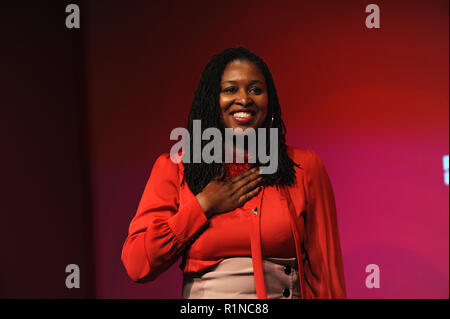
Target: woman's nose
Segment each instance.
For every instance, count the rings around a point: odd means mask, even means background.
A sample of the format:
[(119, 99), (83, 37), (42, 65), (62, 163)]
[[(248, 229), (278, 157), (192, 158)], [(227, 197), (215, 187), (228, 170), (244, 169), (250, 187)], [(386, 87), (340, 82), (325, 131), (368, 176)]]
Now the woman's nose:
[(252, 103), (252, 101), (248, 93), (249, 92), (243, 91), (245, 92), (240, 92), (235, 101), (235, 103), (241, 105), (245, 106)]

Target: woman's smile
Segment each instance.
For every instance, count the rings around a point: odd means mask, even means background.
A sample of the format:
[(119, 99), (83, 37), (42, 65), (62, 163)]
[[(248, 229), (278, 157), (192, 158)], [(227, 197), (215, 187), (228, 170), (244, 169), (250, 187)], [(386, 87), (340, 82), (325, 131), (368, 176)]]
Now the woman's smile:
[(247, 110), (237, 110), (239, 111), (234, 111), (230, 113), (230, 114), (235, 121), (236, 121), (236, 125), (246, 125), (251, 126), (252, 122), (255, 118), (256, 112)]

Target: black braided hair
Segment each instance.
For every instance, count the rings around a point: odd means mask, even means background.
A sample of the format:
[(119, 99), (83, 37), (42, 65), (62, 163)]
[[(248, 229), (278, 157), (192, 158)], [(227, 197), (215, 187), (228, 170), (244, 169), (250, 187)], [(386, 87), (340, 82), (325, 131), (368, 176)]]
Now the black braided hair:
[[(244, 47), (241, 46), (227, 49), (213, 56), (204, 69), (195, 93), (187, 124), (189, 135), (193, 137), (193, 120), (201, 120), (202, 131), (209, 127), (215, 127), (219, 129), (224, 137), (225, 129), (222, 124), (219, 97), (221, 90), (221, 77), (228, 63), (237, 60), (242, 60), (254, 63), (262, 73), (265, 78), (267, 88), (269, 109), (266, 119), (262, 126), (267, 128), (271, 127), (278, 128), (278, 170), (273, 174), (263, 174), (262, 185), (266, 186), (275, 185), (276, 187), (284, 185), (292, 185), (295, 180), (295, 166), (301, 167), (288, 156), (285, 136), (286, 129), (281, 116), (281, 109), (272, 76), (266, 64), (261, 58)], [(191, 137), (190, 142), (191, 157), (190, 163), (184, 162), (184, 174), (181, 186), (185, 181), (195, 196), (214, 178), (222, 174), (223, 163), (203, 163), (193, 163), (192, 156), (193, 142)], [(266, 134), (266, 150), (270, 152), (269, 134)], [(202, 149), (209, 141), (201, 140)], [(254, 166), (260, 166), (258, 159)], [(273, 116), (273, 124), (271, 122)]]

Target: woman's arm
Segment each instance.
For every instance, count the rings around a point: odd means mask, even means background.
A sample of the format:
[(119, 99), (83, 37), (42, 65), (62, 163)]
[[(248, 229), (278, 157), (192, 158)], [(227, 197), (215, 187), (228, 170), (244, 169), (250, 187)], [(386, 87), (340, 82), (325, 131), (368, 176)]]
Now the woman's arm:
[(305, 267), (305, 278), (312, 290), (313, 297), (318, 298), (346, 298), (343, 263), (342, 259), (337, 220), (336, 211), (335, 199), (330, 180), (323, 163), (320, 157), (313, 151), (309, 149), (307, 158), (305, 159), (306, 167), (305, 181), (308, 194), (308, 200), (305, 221), (305, 239), (304, 243), (309, 267)]
[(172, 162), (168, 153), (160, 156), (155, 163), (140, 202), (135, 216), (130, 223), (128, 235), (124, 244), (121, 258), (129, 276), (133, 281), (144, 282), (153, 280), (172, 265), (182, 254), (184, 250), (207, 223), (206, 216), (196, 197), (180, 206), (180, 183), (177, 164)]

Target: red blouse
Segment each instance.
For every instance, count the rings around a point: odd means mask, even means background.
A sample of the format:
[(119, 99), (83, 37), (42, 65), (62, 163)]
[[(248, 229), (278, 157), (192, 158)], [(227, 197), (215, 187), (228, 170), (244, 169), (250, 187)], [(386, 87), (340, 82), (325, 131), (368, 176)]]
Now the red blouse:
[[(258, 196), (245, 203), (243, 207), (237, 209), (231, 212), (223, 214), (219, 214), (211, 218), (209, 226), (204, 231), (191, 246), (186, 254), (189, 259), (216, 261), (215, 264), (226, 257), (251, 256), (251, 245), (250, 236), (249, 219), (254, 217), (253, 209), (257, 207), (257, 203), (260, 197)], [(262, 252), (264, 257), (284, 257), (288, 258), (296, 256), (294, 240), (290, 228), (288, 211), (280, 205), (276, 209), (264, 210), (264, 214), (261, 215), (261, 230)], [(225, 170), (225, 180), (244, 172), (250, 168), (251, 164), (224, 164)]]
[[(180, 186), (183, 174), (183, 165), (173, 163), (168, 153), (162, 155), (157, 159), (139, 205), (136, 215), (130, 223), (129, 233), (122, 250), (122, 260), (131, 279), (138, 282), (154, 280), (157, 276), (168, 268), (181, 256), (183, 257), (181, 267), (184, 273), (202, 272), (215, 265), (226, 257), (251, 256), (253, 260), (256, 291), (258, 298), (267, 298), (261, 257), (297, 257), (300, 276), (300, 287), (303, 298), (346, 298), (343, 266), (338, 231), (334, 196), (329, 178), (320, 158), (314, 151), (288, 147), (289, 156), (302, 167), (296, 168), (296, 184), (290, 187), (266, 187), (256, 196), (234, 211), (216, 215), (208, 220), (197, 200), (186, 184)], [(246, 164), (226, 165), (225, 177), (228, 178), (249, 168)]]

